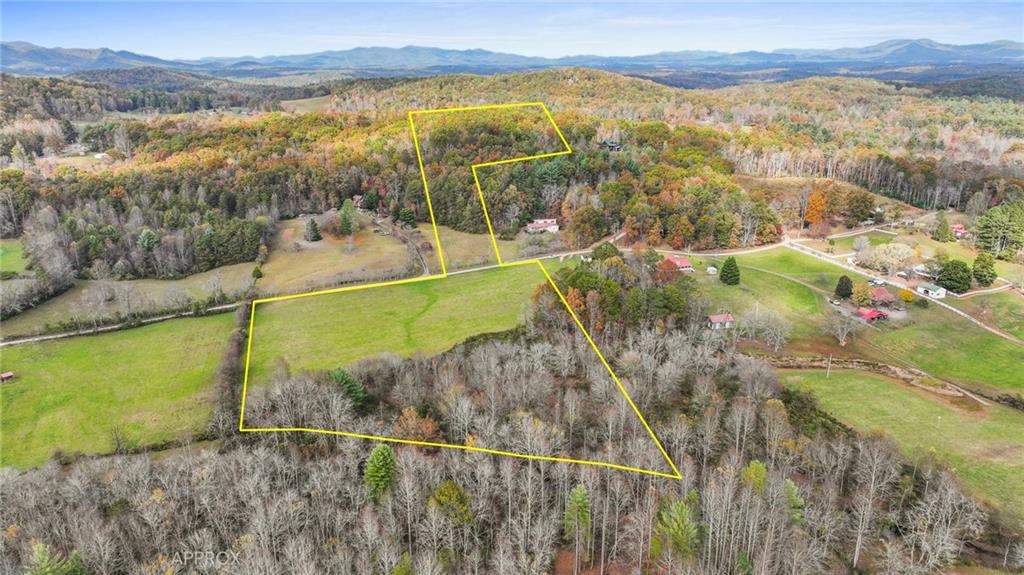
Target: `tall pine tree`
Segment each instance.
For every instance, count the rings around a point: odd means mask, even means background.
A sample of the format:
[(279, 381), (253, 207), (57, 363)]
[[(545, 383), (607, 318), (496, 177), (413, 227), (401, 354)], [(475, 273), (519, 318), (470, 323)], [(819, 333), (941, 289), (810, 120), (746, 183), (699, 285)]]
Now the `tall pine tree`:
[(730, 256), (725, 261), (719, 274), (719, 278), (721, 282), (727, 285), (738, 285), (740, 282), (740, 271), (737, 263), (734, 257)]
[(396, 463), (393, 451), (390, 446), (382, 444), (375, 447), (366, 461), (364, 469), (364, 479), (371, 499), (376, 502), (391, 488), (396, 476)]

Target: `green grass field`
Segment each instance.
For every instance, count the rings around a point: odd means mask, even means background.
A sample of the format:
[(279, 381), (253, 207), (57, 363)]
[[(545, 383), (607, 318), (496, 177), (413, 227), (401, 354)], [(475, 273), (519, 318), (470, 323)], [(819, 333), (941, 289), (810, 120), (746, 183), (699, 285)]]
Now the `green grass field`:
[(975, 296), (967, 299), (946, 298), (946, 302), (982, 321), (1024, 340), (1024, 295), (1015, 291), (1004, 291), (992, 294)]
[(952, 400), (909, 387), (881, 375), (855, 371), (833, 371), (827, 380), (823, 371), (807, 370), (781, 370), (780, 379), (786, 386), (813, 392), (823, 409), (841, 421), (862, 432), (882, 432), (893, 438), (905, 454), (912, 459), (926, 455), (934, 456), (950, 465), (969, 489), (988, 503), (1020, 520), (1024, 518), (1024, 420), (1024, 413), (996, 404), (984, 407), (961, 400)]
[(16, 372), (17, 378), (0, 386), (0, 448), (0, 465), (22, 468), (45, 463), (55, 449), (93, 453), (107, 453), (111, 447), (111, 431), (117, 427), (131, 440), (146, 444), (192, 435), (203, 428), (211, 411), (210, 397), (215, 371), (234, 325), (233, 313), (198, 318), (178, 319), (120, 332), (4, 348), (0, 357), (0, 370)]
[[(257, 304), (249, 376), (252, 384), (265, 384), (273, 374), (277, 357), (285, 358), (292, 370), (333, 368), (382, 353), (410, 356), (418, 353), (429, 355), (444, 351), (476, 334), (503, 331), (519, 324), (530, 302), (530, 296), (537, 285), (547, 280), (535, 264), (467, 273), (439, 279)], [(557, 264), (547, 264), (552, 273)]]
[(2, 239), (0, 242), (0, 272), (7, 272), (19, 274), (26, 272), (27, 261), (24, 256), (23, 248), (20, 239)]
[[(862, 234), (835, 239), (834, 247), (832, 246), (832, 254), (837, 255), (854, 252), (854, 244), (858, 237), (865, 237), (871, 246), (875, 246), (890, 243), (898, 236), (877, 231), (872, 231)], [(830, 246), (828, 240), (817, 240), (806, 242), (808, 246), (823, 252), (827, 253)]]
[[(439, 225), (438, 230), (446, 265), (449, 271), (487, 265), (492, 265), (497, 263), (491, 238), (489, 234), (476, 234), (458, 231), (446, 226)], [(511, 260), (519, 256), (519, 245), (516, 241), (498, 240), (499, 249), (503, 259)], [(431, 245), (435, 244), (433, 229), (430, 223), (421, 223), (416, 227)], [(428, 265), (433, 273), (440, 273), (440, 267), (436, 252), (423, 253)]]
[[(855, 273), (791, 249), (780, 248), (737, 257), (741, 272), (741, 286), (726, 287), (713, 279), (703, 279), (709, 299), (723, 309), (738, 314), (758, 303), (761, 309), (775, 310), (791, 321), (794, 328), (788, 353), (813, 352), (818, 355), (832, 353), (893, 364), (917, 367), (937, 377), (963, 384), (987, 393), (1024, 392), (1024, 379), (1020, 374), (1020, 366), (1024, 364), (1024, 347), (994, 335), (947, 310), (934, 305), (927, 309), (908, 306), (908, 319), (899, 323), (895, 321), (864, 329), (843, 349), (831, 339), (820, 335), (819, 329), (827, 303), (825, 296), (799, 283), (756, 271), (747, 266), (753, 266), (798, 280), (831, 294), (839, 277), (845, 273), (858, 280)], [(699, 263), (694, 263), (698, 270), (704, 269)]]

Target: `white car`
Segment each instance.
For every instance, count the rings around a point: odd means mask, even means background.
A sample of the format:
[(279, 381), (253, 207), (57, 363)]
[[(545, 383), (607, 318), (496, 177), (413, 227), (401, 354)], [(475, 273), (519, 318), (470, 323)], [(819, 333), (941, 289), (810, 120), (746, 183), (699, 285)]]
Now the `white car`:
[(870, 279), (868, 283), (873, 286), (883, 286), (887, 284), (884, 280), (873, 278), (874, 279)]

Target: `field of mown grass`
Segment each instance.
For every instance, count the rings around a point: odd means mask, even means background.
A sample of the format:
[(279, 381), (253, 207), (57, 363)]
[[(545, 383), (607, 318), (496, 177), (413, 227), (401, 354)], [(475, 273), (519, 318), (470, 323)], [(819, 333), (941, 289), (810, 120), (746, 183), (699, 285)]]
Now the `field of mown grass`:
[[(871, 246), (875, 246), (890, 243), (898, 236), (877, 231), (873, 231), (861, 234), (834, 239), (833, 254), (838, 255), (854, 252), (854, 243), (857, 238), (865, 237)], [(808, 246), (823, 252), (827, 253), (830, 245), (828, 240), (813, 240), (815, 241), (806, 242)]]
[(946, 302), (982, 321), (1024, 340), (1024, 295), (1016, 291), (1004, 291), (991, 294), (975, 296), (968, 299), (946, 298)]
[[(284, 358), (293, 372), (303, 369), (326, 369), (349, 364), (361, 359), (383, 353), (411, 356), (417, 354), (432, 355), (446, 350), (474, 335), (507, 330), (519, 324), (530, 303), (530, 296), (537, 285), (547, 280), (535, 264), (508, 268), (498, 268), (412, 283), (263, 303), (257, 305), (253, 333), (249, 381), (257, 386), (268, 383), (273, 374), (277, 358)], [(558, 264), (546, 265), (552, 272)]]
[[(445, 260), (445, 264), (448, 271), (480, 266), (497, 264), (492, 241), (489, 234), (476, 234), (458, 231), (443, 225), (438, 225), (438, 232)], [(519, 245), (517, 241), (498, 240), (498, 246), (503, 260), (511, 260), (519, 256)], [(424, 256), (432, 273), (440, 273), (440, 267), (437, 255), (435, 251), (425, 252)], [(435, 243), (433, 228), (430, 223), (419, 223), (417, 228), (433, 247)]]
[(844, 423), (862, 432), (880, 432), (892, 437), (906, 456), (912, 459), (930, 455), (948, 464), (973, 494), (1020, 521), (1024, 519), (1024, 434), (1024, 413), (996, 404), (985, 407), (963, 400), (953, 400), (912, 388), (880, 375), (856, 371), (834, 370), (827, 380), (822, 370), (779, 370), (780, 380), (785, 386), (814, 392), (823, 409)]
[(131, 440), (143, 445), (188, 436), (202, 430), (211, 412), (210, 397), (215, 371), (234, 325), (233, 313), (196, 318), (177, 319), (125, 331), (3, 348), (0, 354), (0, 370), (16, 372), (15, 380), (0, 385), (0, 465), (21, 468), (36, 466), (46, 461), (56, 449), (89, 453), (110, 452), (112, 430), (119, 429)]
[[(1003, 339), (936, 305), (923, 309), (909, 305), (907, 321), (881, 324), (875, 328), (865, 328), (843, 349), (831, 339), (821, 336), (819, 329), (828, 305), (824, 295), (831, 294), (839, 277), (845, 274), (857, 281), (857, 274), (786, 247), (771, 250), (737, 257), (741, 272), (741, 286), (727, 287), (713, 279), (704, 280), (710, 301), (735, 314), (753, 307), (758, 301), (761, 309), (773, 309), (789, 319), (794, 327), (791, 343), (786, 351), (799, 353), (806, 350), (849, 356), (859, 356), (880, 362), (917, 367), (937, 377), (960, 383), (987, 393), (1024, 392), (1024, 381), (1020, 368), (1024, 363), (1024, 347)], [(781, 274), (816, 287), (826, 293), (816, 292), (799, 283), (758, 272), (746, 265)]]
[(27, 262), (24, 256), (23, 247), (20, 239), (2, 239), (0, 242), (0, 272), (6, 272), (20, 274), (25, 272)]

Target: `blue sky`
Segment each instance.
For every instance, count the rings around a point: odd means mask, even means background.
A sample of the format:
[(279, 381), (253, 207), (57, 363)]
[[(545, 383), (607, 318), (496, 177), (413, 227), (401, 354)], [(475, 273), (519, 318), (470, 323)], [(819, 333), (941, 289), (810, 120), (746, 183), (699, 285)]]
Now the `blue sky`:
[(0, 29), (4, 41), (23, 40), (46, 46), (123, 49), (165, 58), (290, 54), (368, 46), (420, 45), (459, 49), (477, 48), (528, 55), (553, 57), (576, 54), (635, 55), (664, 51), (696, 49), (729, 51), (862, 46), (894, 38), (927, 38), (948, 43), (974, 43), (1001, 39), (1024, 40), (1024, 4), (1017, 2), (985, 3), (948, 2), (858, 3), (667, 3), (628, 5), (619, 3), (328, 3), (243, 3), (169, 2), (165, 3), (3, 2)]

